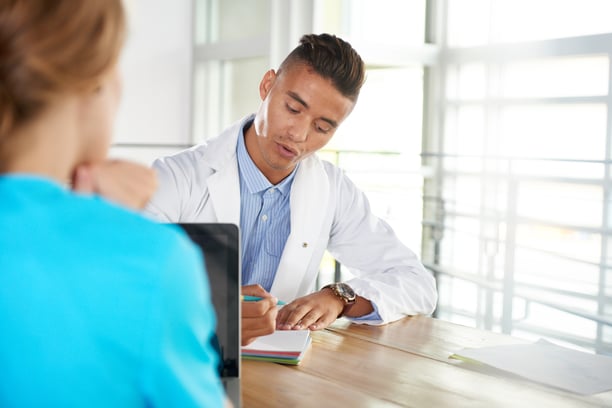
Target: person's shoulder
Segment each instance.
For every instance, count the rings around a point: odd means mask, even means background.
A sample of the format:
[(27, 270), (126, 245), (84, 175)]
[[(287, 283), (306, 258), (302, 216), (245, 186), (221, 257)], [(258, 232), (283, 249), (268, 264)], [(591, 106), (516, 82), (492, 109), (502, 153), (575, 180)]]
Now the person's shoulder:
[(178, 247), (184, 247), (188, 239), (180, 228), (176, 225), (160, 223), (146, 217), (140, 213), (108, 201), (101, 197), (94, 197), (84, 198), (81, 208), (81, 214), (90, 214), (91, 222), (87, 223), (92, 228), (98, 230), (97, 234), (114, 236), (114, 241), (118, 247), (125, 245), (136, 251), (140, 249), (144, 252), (149, 252), (155, 256), (156, 252), (167, 252)]

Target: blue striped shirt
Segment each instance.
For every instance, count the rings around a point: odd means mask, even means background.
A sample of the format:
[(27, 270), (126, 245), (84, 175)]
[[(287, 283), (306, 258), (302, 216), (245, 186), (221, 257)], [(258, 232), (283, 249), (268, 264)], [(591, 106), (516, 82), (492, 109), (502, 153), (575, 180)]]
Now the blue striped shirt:
[(240, 219), (242, 254), (242, 285), (259, 284), (266, 290), (270, 291), (286, 241), (290, 232), (290, 214), (289, 199), (291, 187), (296, 170), (277, 185), (272, 185), (256, 166), (247, 152), (244, 140), (244, 134), (242, 129), (238, 138), (237, 155), (240, 178), (240, 188), (241, 206)]
[[(272, 185), (256, 166), (247, 152), (244, 140), (244, 133), (242, 128), (238, 137), (237, 150), (237, 155), (240, 179), (241, 215), (240, 219), (242, 254), (242, 285), (259, 284), (266, 290), (270, 291), (286, 241), (290, 232), (290, 193), (297, 166), (289, 176), (276, 185)], [(373, 302), (374, 312), (351, 320), (356, 321), (381, 320), (377, 307)], [(245, 128), (252, 125), (252, 121), (245, 124)]]

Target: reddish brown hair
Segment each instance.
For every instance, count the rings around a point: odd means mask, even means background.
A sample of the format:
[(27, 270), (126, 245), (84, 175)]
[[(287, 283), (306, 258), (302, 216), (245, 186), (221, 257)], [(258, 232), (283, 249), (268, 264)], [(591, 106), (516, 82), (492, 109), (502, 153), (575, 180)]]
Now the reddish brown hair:
[(117, 62), (123, 43), (125, 31), (125, 16), (121, 0), (1, 0), (0, 5), (0, 140), (15, 129), (34, 117), (57, 98), (70, 93), (94, 90), (98, 85), (101, 78)]

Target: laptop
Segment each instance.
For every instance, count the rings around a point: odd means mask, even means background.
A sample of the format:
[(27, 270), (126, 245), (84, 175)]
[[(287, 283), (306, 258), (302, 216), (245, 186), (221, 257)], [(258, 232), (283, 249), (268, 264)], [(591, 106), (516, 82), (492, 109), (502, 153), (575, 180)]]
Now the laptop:
[(241, 285), (240, 242), (239, 229), (235, 224), (223, 223), (177, 223), (203, 252), (210, 286), (213, 304), (216, 312), (217, 319), (216, 344), (213, 344), (219, 353), (220, 358), (219, 373), (227, 395), (235, 407), (241, 407), (240, 388), (240, 360), (241, 356), (240, 335), (240, 303)]

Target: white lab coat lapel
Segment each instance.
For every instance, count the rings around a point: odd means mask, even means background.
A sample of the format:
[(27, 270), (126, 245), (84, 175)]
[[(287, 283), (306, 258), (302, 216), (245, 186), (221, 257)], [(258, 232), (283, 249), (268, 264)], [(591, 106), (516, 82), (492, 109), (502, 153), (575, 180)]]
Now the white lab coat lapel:
[(218, 222), (223, 223), (232, 223), (239, 226), (240, 220), (240, 192), (237, 165), (228, 165), (223, 167), (220, 171), (210, 176), (207, 181), (210, 197)]
[(211, 141), (205, 157), (215, 171), (207, 180), (207, 184), (211, 200), (218, 222), (225, 223), (231, 223), (240, 226), (240, 198), (239, 175), (236, 153), (236, 145), (240, 127), (243, 126), (245, 119), (239, 122), (225, 131), (216, 139)]
[(272, 294), (282, 300), (290, 301), (296, 298), (303, 281), (318, 241), (320, 237), (325, 215), (328, 209), (329, 191), (329, 180), (321, 162), (314, 156), (306, 159), (301, 162), (292, 185), (290, 198), (291, 226), (291, 231), (286, 243), (271, 290)]

